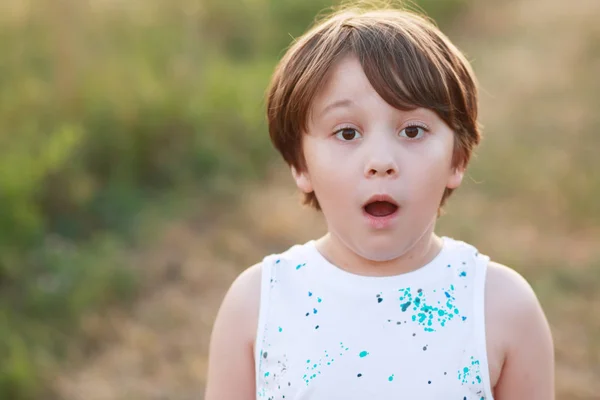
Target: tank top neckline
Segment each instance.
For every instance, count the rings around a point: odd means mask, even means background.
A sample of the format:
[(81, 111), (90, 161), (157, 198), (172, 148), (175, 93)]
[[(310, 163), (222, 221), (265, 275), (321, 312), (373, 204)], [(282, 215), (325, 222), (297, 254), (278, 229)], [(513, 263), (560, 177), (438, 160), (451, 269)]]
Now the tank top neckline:
[(334, 264), (322, 255), (316, 246), (316, 240), (311, 240), (306, 243), (308, 254), (308, 260), (317, 264), (319, 270), (318, 274), (323, 278), (331, 279), (337, 286), (342, 285), (348, 285), (367, 289), (374, 288), (381, 290), (387, 287), (394, 288), (423, 284), (442, 278), (443, 274), (440, 274), (449, 263), (449, 249), (452, 240), (446, 236), (442, 236), (442, 248), (430, 262), (414, 270), (396, 275), (380, 276), (359, 275), (345, 270)]

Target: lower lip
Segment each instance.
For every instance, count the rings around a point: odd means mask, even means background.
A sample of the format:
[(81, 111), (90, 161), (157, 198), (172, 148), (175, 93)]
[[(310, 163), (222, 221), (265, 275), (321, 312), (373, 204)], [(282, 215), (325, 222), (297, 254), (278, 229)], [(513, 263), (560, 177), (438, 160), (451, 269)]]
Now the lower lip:
[(396, 220), (399, 213), (400, 208), (397, 208), (394, 212), (388, 215), (384, 216), (377, 217), (372, 215), (368, 213), (363, 209), (363, 214), (366, 219), (368, 224), (375, 229), (384, 229), (390, 227), (395, 220)]

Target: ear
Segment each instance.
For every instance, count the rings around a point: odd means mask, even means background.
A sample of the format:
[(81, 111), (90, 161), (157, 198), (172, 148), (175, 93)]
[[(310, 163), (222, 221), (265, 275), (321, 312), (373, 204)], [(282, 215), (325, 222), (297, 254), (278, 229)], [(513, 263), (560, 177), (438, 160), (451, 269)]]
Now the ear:
[(296, 185), (301, 191), (305, 193), (309, 193), (313, 192), (312, 184), (308, 173), (306, 170), (303, 172), (298, 172), (295, 167), (291, 167), (292, 175), (296, 183)]
[(446, 187), (450, 189), (454, 189), (458, 188), (461, 184), (464, 176), (465, 170), (466, 169), (462, 166), (456, 166), (458, 167), (453, 167), (448, 179)]

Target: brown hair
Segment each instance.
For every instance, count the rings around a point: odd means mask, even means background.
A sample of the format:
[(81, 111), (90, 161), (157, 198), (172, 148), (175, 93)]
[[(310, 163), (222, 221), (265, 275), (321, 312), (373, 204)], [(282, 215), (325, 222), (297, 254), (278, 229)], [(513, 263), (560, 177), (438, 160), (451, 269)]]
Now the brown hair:
[[(302, 137), (307, 125), (313, 99), (324, 84), (333, 65), (342, 57), (352, 53), (358, 58), (366, 75), (376, 92), (387, 102), (398, 109), (407, 110), (421, 107), (433, 110), (455, 133), (452, 167), (466, 167), (474, 147), (479, 143), (481, 136), (477, 120), (477, 84), (472, 69), (463, 55), (437, 27), (427, 18), (410, 11), (386, 8), (373, 10), (356, 8), (342, 9), (320, 21), (290, 47), (276, 68), (268, 91), (267, 104), (267, 117), (271, 140), (288, 165), (301, 172), (306, 169), (302, 146)], [(303, 203), (321, 209), (314, 192), (305, 195)], [(441, 201), (440, 208), (453, 191), (447, 188)]]

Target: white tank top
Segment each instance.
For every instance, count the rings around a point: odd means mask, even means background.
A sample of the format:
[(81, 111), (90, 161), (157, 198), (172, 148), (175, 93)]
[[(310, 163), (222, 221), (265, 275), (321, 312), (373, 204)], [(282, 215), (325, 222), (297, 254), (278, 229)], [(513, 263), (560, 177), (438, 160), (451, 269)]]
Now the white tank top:
[(433, 261), (413, 272), (391, 277), (370, 277), (351, 274), (331, 264), (318, 252), (314, 241), (292, 247), (284, 253), (267, 256), (263, 261), (261, 296), (255, 356), (257, 399), (276, 400), (422, 399), (469, 400), (492, 399), (486, 352), (484, 312), (484, 281), (489, 258), (470, 245), (444, 236), (442, 250)]

